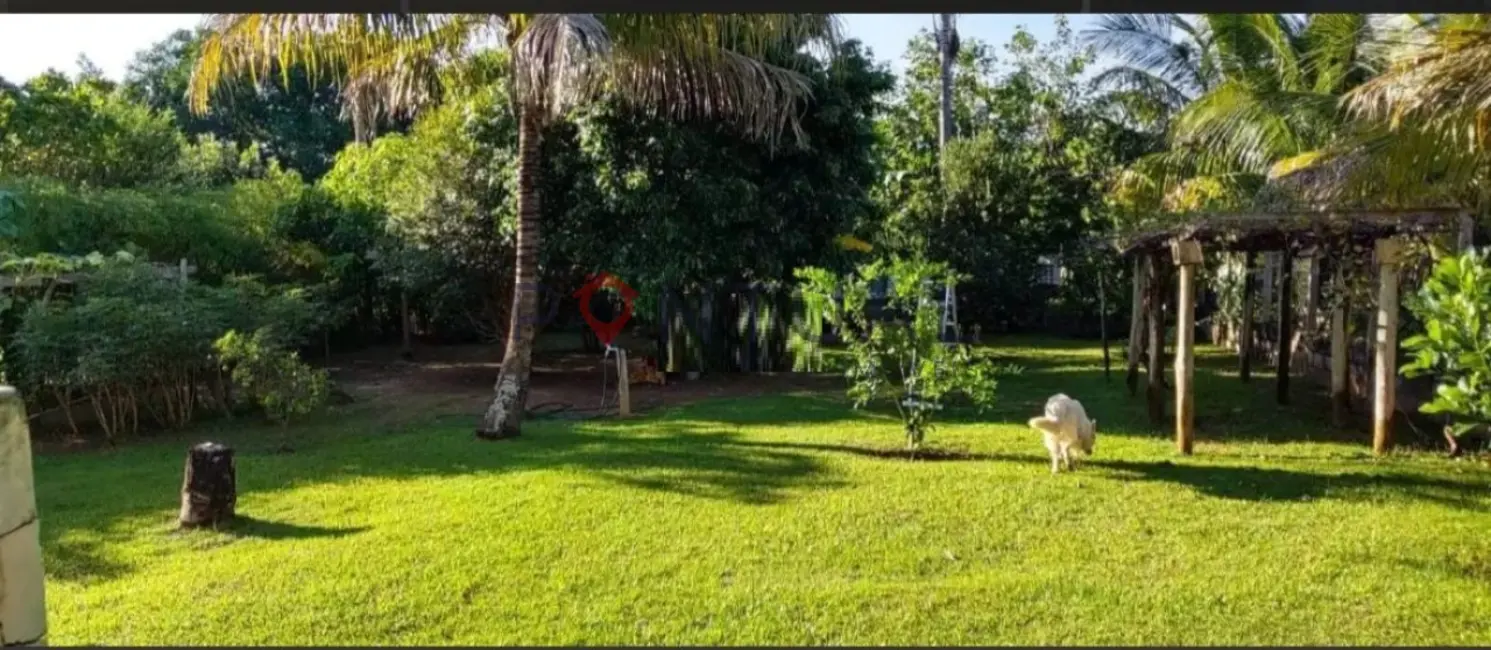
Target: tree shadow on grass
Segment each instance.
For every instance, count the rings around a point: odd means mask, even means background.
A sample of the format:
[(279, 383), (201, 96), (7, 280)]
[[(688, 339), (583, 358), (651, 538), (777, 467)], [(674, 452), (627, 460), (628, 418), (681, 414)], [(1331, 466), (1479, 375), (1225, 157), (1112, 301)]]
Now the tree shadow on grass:
[(800, 450), (817, 452), (846, 454), (866, 458), (904, 462), (910, 461), (919, 462), (975, 461), (992, 462), (1037, 463), (1048, 462), (1044, 457), (1030, 454), (1013, 454), (978, 452), (960, 448), (941, 446), (928, 446), (914, 452), (904, 448), (879, 447), (863, 445), (816, 443), (740, 441), (723, 442), (727, 445), (755, 448)]
[(1484, 496), (1484, 484), (1398, 473), (1353, 473), (1327, 474), (1271, 468), (1174, 463), (1167, 461), (1150, 462), (1094, 459), (1088, 464), (1117, 472), (1119, 477), (1131, 480), (1168, 482), (1189, 487), (1203, 494), (1217, 498), (1252, 501), (1305, 501), (1322, 498), (1391, 500), (1405, 497), (1430, 501), (1452, 508), (1482, 512), (1491, 508)]
[(339, 538), (363, 532), (369, 527), (332, 527), (310, 526), (265, 520), (237, 514), (232, 521), (212, 530), (238, 538), (252, 538), (272, 540), (306, 539), (315, 538)]
[[(258, 431), (246, 431), (218, 438), (238, 449), (236, 462), (241, 515), (218, 531), (230, 537), (280, 540), (354, 535), (364, 529), (292, 524), (258, 518), (242, 501), (242, 496), (367, 478), (408, 479), (488, 473), (504, 474), (552, 470), (578, 471), (595, 478), (638, 489), (753, 505), (769, 504), (803, 496), (807, 491), (837, 488), (846, 484), (827, 469), (822, 456), (798, 450), (742, 447), (728, 444), (740, 436), (729, 428), (693, 420), (663, 418), (617, 422), (549, 422), (527, 428), (523, 437), (497, 442), (474, 440), (467, 421), (374, 436), (351, 429), (298, 440), (295, 453), (282, 453)], [(109, 558), (108, 548), (140, 533), (128, 520), (168, 513), (177, 507), (183, 448), (141, 444), (104, 453), (42, 459), (37, 474), (42, 543), (50, 577), (66, 580), (111, 579), (135, 570), (135, 565)], [(102, 482), (113, 488), (102, 497), (96, 487)], [(201, 549), (219, 545), (202, 538)]]
[(133, 570), (133, 564), (111, 556), (109, 552), (110, 542), (106, 539), (73, 536), (48, 539), (49, 535), (44, 532), (42, 538), (44, 571), (47, 579), (71, 582), (84, 582), (92, 580), (111, 580), (125, 575)]
[[(1166, 482), (1189, 487), (1208, 496), (1225, 499), (1253, 501), (1307, 501), (1315, 499), (1375, 500), (1420, 499), (1456, 509), (1483, 512), (1491, 510), (1491, 501), (1476, 496), (1485, 494), (1485, 484), (1407, 474), (1361, 473), (1330, 474), (1260, 467), (1112, 460), (1098, 457), (1082, 462), (1077, 472), (1089, 467), (1103, 471), (1116, 479)], [(905, 450), (859, 445), (814, 443), (742, 441), (723, 442), (729, 445), (755, 448), (796, 449), (904, 462), (909, 460)], [(935, 447), (921, 451), (918, 461), (948, 461), (998, 462), (1046, 465), (1050, 459), (1038, 454), (987, 453)]]

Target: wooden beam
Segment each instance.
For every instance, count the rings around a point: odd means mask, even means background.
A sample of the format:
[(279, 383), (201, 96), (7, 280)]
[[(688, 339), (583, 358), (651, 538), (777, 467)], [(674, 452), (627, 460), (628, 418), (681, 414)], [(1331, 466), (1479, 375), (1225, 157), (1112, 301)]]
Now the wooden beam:
[(1098, 280), (1100, 332), (1102, 345), (1104, 374), (1105, 382), (1111, 382), (1111, 359), (1106, 317), (1106, 301), (1105, 288), (1106, 284), (1103, 279), (1104, 274), (1098, 273)]
[(401, 355), (407, 360), (412, 357), (411, 324), (411, 316), (408, 303), (408, 290), (402, 290), (400, 296), (400, 304), (402, 343)]
[(1146, 321), (1145, 306), (1145, 291), (1147, 284), (1148, 269), (1145, 255), (1134, 255), (1133, 286), (1130, 332), (1128, 341), (1127, 370), (1126, 381), (1131, 398), (1137, 393), (1140, 358), (1143, 352), (1143, 337), (1147, 334), (1143, 325)]
[(1346, 290), (1343, 260), (1337, 260), (1335, 264), (1334, 279), (1333, 283), (1338, 297), (1331, 319), (1331, 393), (1333, 426), (1345, 427), (1347, 423), (1350, 399), (1348, 376), (1349, 352), (1346, 334), (1346, 322), (1349, 311), (1345, 295)]
[(1255, 291), (1254, 270), (1256, 266), (1256, 253), (1248, 250), (1244, 255), (1244, 281), (1239, 336), (1240, 340), (1239, 349), (1239, 369), (1240, 377), (1243, 382), (1249, 382), (1251, 378), (1251, 365), (1254, 335), (1253, 331)]
[(1148, 296), (1148, 383), (1146, 396), (1149, 416), (1151, 423), (1156, 426), (1163, 426), (1164, 416), (1162, 354), (1164, 345), (1163, 328), (1161, 265), (1158, 259), (1150, 259), (1150, 278)]
[(1305, 346), (1306, 350), (1313, 350), (1318, 331), (1319, 303), (1322, 281), (1321, 257), (1317, 251), (1309, 258), (1307, 290), (1305, 316), (1305, 326), (1298, 338), (1299, 344)]
[(1176, 318), (1175, 390), (1176, 402), (1176, 443), (1180, 454), (1192, 454), (1194, 435), (1194, 396), (1193, 392), (1194, 360), (1194, 309), (1195, 291), (1194, 284), (1197, 267), (1202, 263), (1202, 250), (1196, 241), (1180, 241), (1173, 245), (1172, 254), (1179, 271)]
[(1278, 287), (1277, 331), (1276, 376), (1276, 402), (1282, 405), (1289, 403), (1290, 353), (1292, 347), (1293, 313), (1293, 271), (1294, 261), (1289, 250), (1284, 250), (1280, 257), (1280, 273)]
[(1271, 308), (1275, 306), (1275, 275), (1277, 267), (1274, 254), (1266, 253), (1262, 257), (1262, 265), (1260, 271), (1260, 293), (1264, 323), (1268, 323), (1273, 316), (1272, 312), (1277, 310)]
[(1401, 253), (1401, 243), (1394, 239), (1381, 239), (1376, 242), (1376, 263), (1379, 269), (1379, 289), (1377, 327), (1374, 350), (1375, 365), (1374, 374), (1373, 445), (1374, 453), (1380, 455), (1388, 452), (1392, 444), (1392, 426), (1396, 405), (1396, 374), (1397, 330), (1399, 310), (1397, 271)]
[(618, 414), (623, 418), (632, 414), (630, 396), (630, 381), (626, 350), (618, 346), (616, 353), (618, 372)]

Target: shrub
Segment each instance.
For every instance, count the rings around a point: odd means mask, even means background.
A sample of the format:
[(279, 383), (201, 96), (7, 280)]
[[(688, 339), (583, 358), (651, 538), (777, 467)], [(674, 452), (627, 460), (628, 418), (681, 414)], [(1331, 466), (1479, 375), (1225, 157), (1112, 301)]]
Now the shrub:
[(323, 406), (328, 401), (329, 383), (325, 370), (312, 368), (301, 361), (296, 353), (277, 345), (279, 338), (268, 328), (261, 328), (248, 337), (235, 330), (229, 330), (213, 344), (220, 361), (231, 369), (231, 376), (235, 387), (262, 409), (266, 415), (283, 426), (294, 416), (307, 414)]
[(1424, 333), (1403, 340), (1403, 347), (1413, 354), (1413, 359), (1400, 370), (1410, 378), (1433, 373), (1439, 377), (1434, 399), (1420, 407), (1420, 412), (1446, 415), (1458, 420), (1450, 425), (1451, 436), (1460, 436), (1477, 427), (1491, 422), (1491, 268), (1484, 253), (1471, 250), (1459, 255), (1440, 259), (1418, 292), (1407, 301), (1409, 309), (1423, 323)]
[[(842, 281), (843, 310), (822, 309), (833, 302), (837, 287), (832, 276), (814, 268), (798, 271), (803, 294), (815, 296), (809, 301), (820, 307), (820, 314), (849, 334), (847, 344), (853, 360), (847, 374), (850, 385), (847, 391), (858, 409), (884, 397), (892, 400), (902, 421), (909, 449), (918, 449), (931, 429), (935, 413), (941, 410), (948, 399), (960, 394), (981, 408), (993, 402), (996, 385), (995, 370), (988, 360), (974, 355), (968, 345), (941, 341), (941, 302), (932, 296), (934, 285), (956, 282), (956, 276), (944, 265), (917, 260), (895, 259), (862, 265), (855, 274)], [(884, 311), (889, 317), (874, 318), (869, 307), (871, 284), (882, 278), (891, 280)]]
[(297, 292), (279, 292), (245, 279), (214, 287), (165, 276), (153, 266), (125, 257), (109, 260), (99, 257), (96, 267), (82, 271), (74, 295), (65, 300), (36, 301), (27, 310), (13, 341), (15, 378), (30, 394), (52, 395), (60, 405), (71, 405), (75, 396), (90, 404), (108, 441), (139, 431), (142, 412), (161, 426), (174, 429), (193, 422), (201, 405), (228, 412), (231, 396), (221, 372), (214, 345), (228, 330), (265, 331), (264, 342), (285, 347), (304, 340), (315, 322), (317, 308)]

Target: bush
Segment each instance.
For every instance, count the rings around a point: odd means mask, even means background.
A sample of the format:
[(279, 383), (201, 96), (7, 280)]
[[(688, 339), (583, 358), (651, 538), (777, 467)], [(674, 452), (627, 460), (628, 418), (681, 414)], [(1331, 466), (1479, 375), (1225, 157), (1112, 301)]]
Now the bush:
[[(108, 441), (139, 431), (142, 412), (161, 427), (179, 428), (195, 420), (201, 405), (227, 412), (232, 406), (214, 344), (229, 330), (274, 332), (263, 339), (266, 345), (289, 346), (306, 339), (318, 309), (297, 292), (278, 292), (251, 281), (239, 280), (216, 288), (163, 275), (154, 266), (126, 257), (99, 261), (96, 267), (83, 271), (74, 294), (66, 299), (35, 302), (27, 310), (12, 343), (14, 362), (11, 375), (29, 394), (50, 395), (61, 405), (72, 405), (75, 396), (90, 404)], [(76, 435), (78, 428), (69, 408), (64, 408)]]
[(329, 392), (328, 374), (323, 370), (312, 368), (301, 361), (295, 352), (276, 345), (279, 338), (268, 328), (261, 328), (248, 337), (235, 330), (230, 330), (215, 342), (213, 347), (222, 363), (230, 367), (233, 383), (245, 396), (263, 409), (267, 416), (284, 426), (294, 416), (308, 414), (327, 403)]
[[(844, 306), (841, 311), (823, 308), (833, 303), (837, 288), (833, 277), (817, 269), (803, 269), (798, 272), (804, 294), (813, 296), (809, 302), (819, 307), (820, 315), (849, 334), (847, 344), (854, 361), (846, 374), (850, 382), (848, 393), (858, 409), (878, 399), (891, 398), (900, 416), (909, 449), (917, 450), (932, 427), (933, 417), (950, 397), (962, 394), (980, 408), (992, 403), (996, 386), (995, 369), (987, 359), (976, 357), (967, 344), (942, 342), (940, 301), (932, 297), (933, 286), (956, 282), (956, 276), (943, 265), (915, 260), (897, 259), (862, 265), (856, 273), (843, 281)], [(871, 285), (883, 278), (891, 280), (884, 311), (890, 318), (875, 318), (869, 306)]]
[(1400, 370), (1407, 377), (1436, 374), (1439, 382), (1434, 399), (1420, 407), (1420, 412), (1450, 416), (1457, 420), (1450, 427), (1451, 434), (1458, 437), (1479, 426), (1491, 423), (1491, 267), (1484, 252), (1469, 251), (1457, 256), (1441, 258), (1417, 293), (1408, 300), (1408, 308), (1423, 323), (1424, 333), (1403, 340), (1403, 347), (1413, 354), (1413, 360)]

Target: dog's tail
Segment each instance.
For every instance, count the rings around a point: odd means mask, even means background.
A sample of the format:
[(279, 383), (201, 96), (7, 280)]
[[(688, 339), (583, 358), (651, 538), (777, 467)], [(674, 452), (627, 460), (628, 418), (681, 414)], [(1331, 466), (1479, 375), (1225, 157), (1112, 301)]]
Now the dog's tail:
[(1059, 422), (1053, 418), (1043, 416), (1041, 417), (1031, 418), (1028, 423), (1030, 427), (1049, 433), (1059, 433)]

